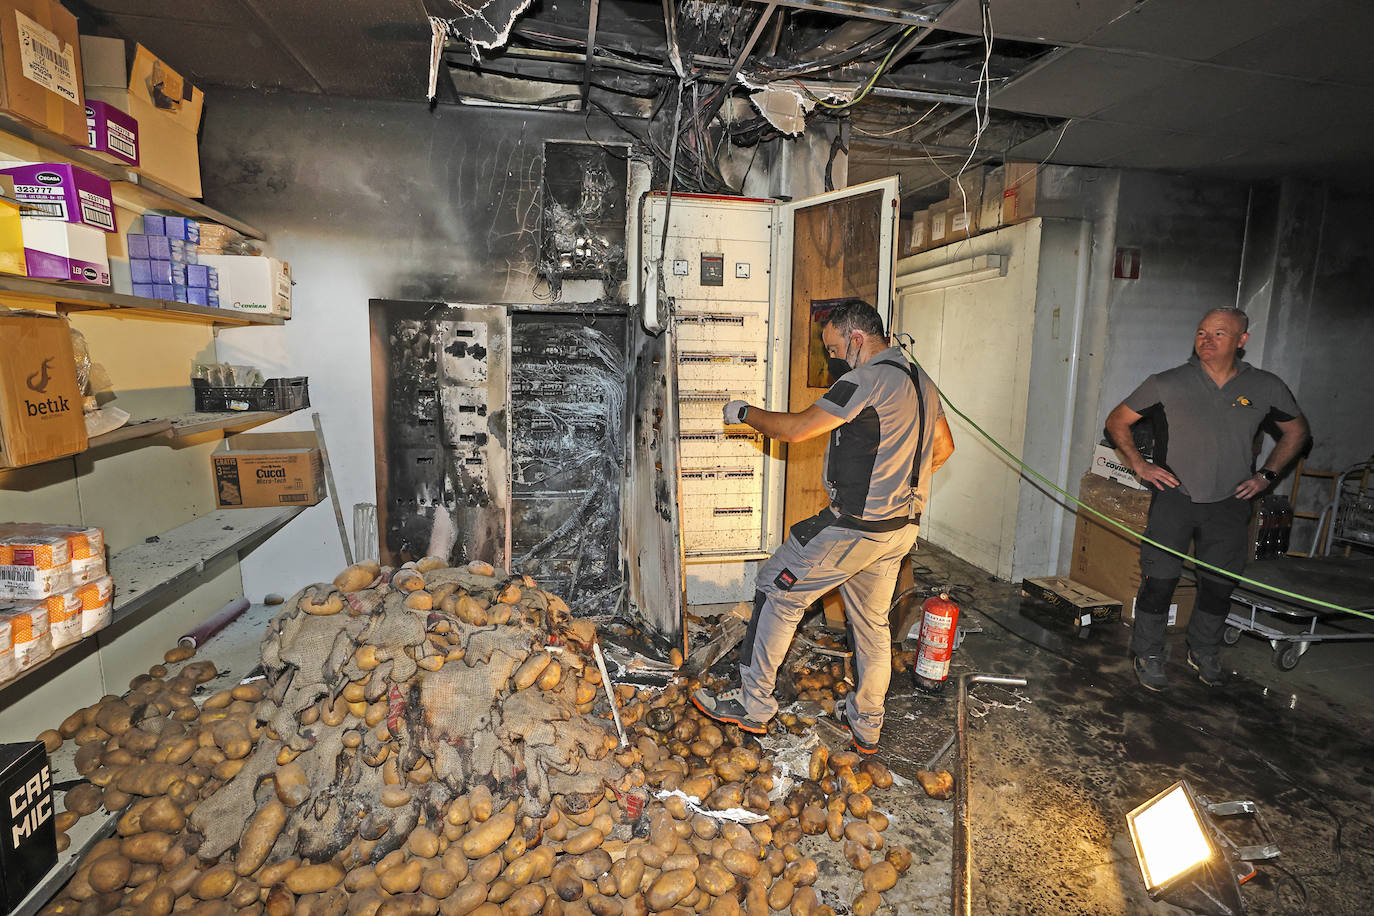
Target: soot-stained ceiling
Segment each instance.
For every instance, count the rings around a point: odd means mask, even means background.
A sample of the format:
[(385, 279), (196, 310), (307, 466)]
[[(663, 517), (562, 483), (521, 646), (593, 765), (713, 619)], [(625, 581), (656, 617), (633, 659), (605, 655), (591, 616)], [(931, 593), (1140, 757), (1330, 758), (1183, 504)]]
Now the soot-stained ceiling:
[(851, 182), (899, 173), (909, 208), (943, 195), (945, 178), (966, 164), (1008, 159), (1170, 170), (1246, 179), (1291, 175), (1356, 184), (1367, 181), (1367, 126), (1374, 118), (1374, 60), (1365, 47), (1374, 25), (1374, 3), (1361, 0), (943, 0), (939, 2), (824, 0), (302, 0), (69, 0), (89, 28), (144, 43), (204, 85), (372, 99), (425, 100), (428, 83), (433, 18), (446, 26), (437, 104), (505, 104), (587, 111), (616, 120), (665, 173), (670, 158), (682, 189), (732, 191), (716, 164), (725, 145), (750, 146), (824, 120), (840, 121)]

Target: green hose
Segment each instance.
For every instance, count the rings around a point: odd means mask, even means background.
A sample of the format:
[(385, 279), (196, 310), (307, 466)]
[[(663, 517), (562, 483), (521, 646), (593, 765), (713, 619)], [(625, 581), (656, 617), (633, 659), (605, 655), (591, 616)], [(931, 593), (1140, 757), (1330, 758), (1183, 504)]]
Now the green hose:
[[(958, 408), (932, 379), (932, 383), (947, 407), (999, 451), (1022, 469), (1025, 473), (1086, 511), (1141, 541), (1191, 562), (1196, 566), (1256, 588), (1324, 609), (1374, 620), (1374, 613), (1353, 609), (1270, 585), (1229, 571), (1197, 559), (1188, 554), (1153, 540), (1086, 504), (1023, 462)], [(905, 343), (899, 340), (899, 344), (916, 365), (921, 366)]]

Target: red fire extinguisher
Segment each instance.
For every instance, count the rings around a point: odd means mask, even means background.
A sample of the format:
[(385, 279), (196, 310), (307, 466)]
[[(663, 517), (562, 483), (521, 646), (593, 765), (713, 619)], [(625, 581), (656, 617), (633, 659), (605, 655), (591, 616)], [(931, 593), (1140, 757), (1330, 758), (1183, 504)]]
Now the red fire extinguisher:
[(945, 593), (926, 599), (922, 604), (923, 614), (919, 634), (917, 655), (913, 668), (913, 679), (917, 687), (928, 692), (939, 692), (947, 680), (956, 630), (959, 608)]

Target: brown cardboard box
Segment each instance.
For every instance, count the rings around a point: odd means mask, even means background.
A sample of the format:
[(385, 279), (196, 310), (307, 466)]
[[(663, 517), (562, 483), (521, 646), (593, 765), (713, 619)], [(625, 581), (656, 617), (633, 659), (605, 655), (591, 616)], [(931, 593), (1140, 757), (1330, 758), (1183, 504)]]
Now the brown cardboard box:
[(217, 504), (221, 508), (304, 506), (319, 503), (326, 496), (322, 459), (315, 434), (308, 432), (283, 433), (244, 433), (228, 436), (212, 455)]
[(979, 221), (980, 231), (990, 231), (1003, 225), (1002, 212), (1002, 205), (1006, 179), (1006, 166), (998, 166), (989, 170), (985, 173), (982, 203)]
[(929, 246), (930, 212), (928, 209), (914, 213), (910, 221), (910, 228), (908, 253), (916, 253), (926, 250)]
[[(1075, 528), (1072, 565), (1069, 574), (1072, 579), (1122, 602), (1122, 620), (1128, 623), (1134, 619), (1135, 600), (1141, 581), (1139, 562), (1139, 539), (1129, 535), (1085, 511), (1080, 510)], [(1088, 473), (1081, 480), (1079, 497), (1084, 503), (1136, 531), (1142, 531), (1147, 520), (1150, 497), (1149, 493), (1128, 488), (1114, 481)], [(1190, 583), (1180, 583), (1176, 589), (1170, 613), (1170, 625), (1186, 626), (1196, 597), (1196, 587)]]
[(69, 323), (63, 318), (48, 314), (0, 309), (0, 465), (18, 467), (82, 452), (88, 443), (82, 407), (82, 397), (76, 374)]
[(76, 17), (53, 0), (0, 0), (0, 106), (11, 115), (77, 145), (85, 144), (87, 135), (82, 83), (82, 66)]
[(134, 170), (189, 197), (200, 197), (202, 192), (197, 137), (203, 106), (203, 92), (140, 45), (131, 68), (127, 91), (117, 88), (91, 86), (88, 91), (89, 97), (110, 103), (136, 119), (139, 127), (140, 163)]
[(934, 204), (928, 211), (930, 218), (930, 227), (928, 237), (928, 247), (937, 247), (946, 243), (949, 239), (949, 214), (945, 203)]

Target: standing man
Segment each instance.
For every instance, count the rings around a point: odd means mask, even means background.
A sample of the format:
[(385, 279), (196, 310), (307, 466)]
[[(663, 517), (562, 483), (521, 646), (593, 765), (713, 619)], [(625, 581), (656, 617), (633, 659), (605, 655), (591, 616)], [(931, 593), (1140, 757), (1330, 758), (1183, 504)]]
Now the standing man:
[[(1276, 375), (1250, 366), (1237, 355), (1248, 339), (1248, 317), (1238, 308), (1217, 308), (1204, 314), (1195, 334), (1195, 355), (1185, 364), (1150, 377), (1109, 414), (1106, 429), (1140, 481), (1154, 489), (1145, 536), (1182, 553), (1192, 542), (1196, 559), (1237, 574), (1245, 564), (1251, 499), (1269, 487), (1308, 440), (1308, 426), (1290, 391)], [(1142, 685), (1155, 692), (1167, 688), (1164, 657), (1168, 607), (1183, 568), (1181, 558), (1142, 541), (1140, 563), (1142, 577), (1131, 644), (1134, 669)], [(1235, 580), (1199, 569), (1198, 598), (1187, 632), (1187, 662), (1207, 686), (1220, 686), (1225, 680), (1218, 653)], [(1267, 417), (1273, 420), (1282, 434), (1262, 469), (1253, 471), (1255, 435)], [(1155, 434), (1154, 462), (1145, 461), (1134, 445), (1130, 426), (1147, 415), (1152, 418)]]
[(784, 544), (758, 571), (754, 612), (740, 650), (741, 687), (720, 694), (698, 689), (692, 700), (705, 715), (761, 735), (779, 707), (773, 695), (777, 673), (804, 612), (818, 598), (838, 586), (845, 604), (857, 685), (837, 712), (859, 752), (876, 753), (890, 677), (891, 640), (887, 615), (901, 560), (913, 548), (932, 473), (953, 453), (953, 441), (933, 382), (886, 339), (878, 311), (861, 300), (848, 299), (835, 306), (821, 331), (834, 383), (817, 403), (797, 413), (766, 411), (737, 400), (724, 406), (725, 424), (747, 424), (772, 439), (798, 443), (830, 432), (823, 478), (831, 502), (826, 510), (793, 526)]

